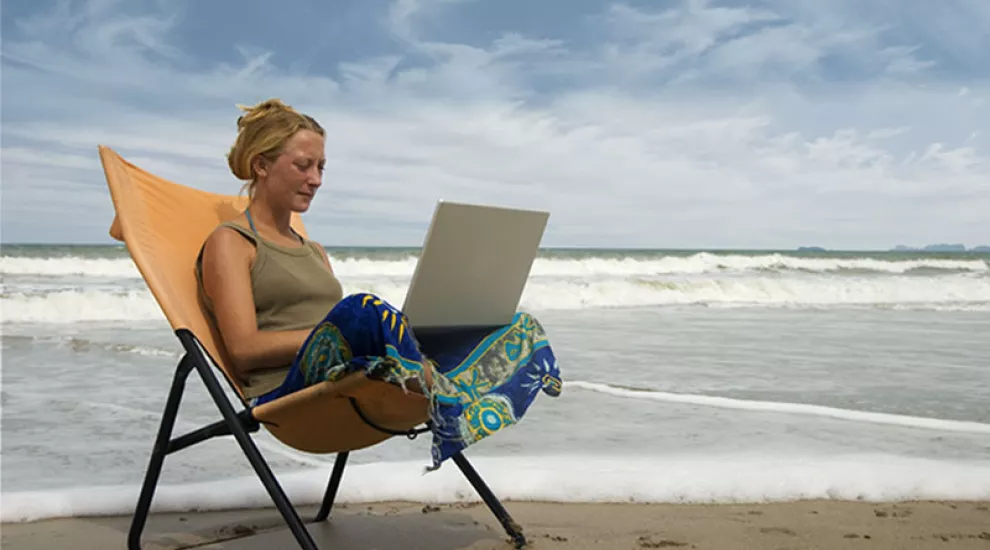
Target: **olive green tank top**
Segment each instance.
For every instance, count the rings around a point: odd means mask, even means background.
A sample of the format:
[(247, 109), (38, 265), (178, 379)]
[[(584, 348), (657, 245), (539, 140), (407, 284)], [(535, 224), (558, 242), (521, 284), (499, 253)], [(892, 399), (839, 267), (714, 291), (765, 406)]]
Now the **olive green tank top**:
[[(323, 261), (321, 245), (305, 238), (303, 246), (287, 247), (264, 239), (254, 229), (254, 225), (248, 213), (251, 230), (231, 221), (220, 224), (239, 232), (255, 245), (256, 255), (250, 274), (258, 327), (262, 331), (272, 331), (310, 329), (316, 326), (342, 297), (342, 285)], [(243, 377), (242, 390), (246, 398), (256, 397), (277, 388), (283, 381), (291, 364), (252, 370)], [(212, 318), (214, 314), (213, 305), (203, 287), (200, 256), (197, 260), (196, 271), (200, 296)]]

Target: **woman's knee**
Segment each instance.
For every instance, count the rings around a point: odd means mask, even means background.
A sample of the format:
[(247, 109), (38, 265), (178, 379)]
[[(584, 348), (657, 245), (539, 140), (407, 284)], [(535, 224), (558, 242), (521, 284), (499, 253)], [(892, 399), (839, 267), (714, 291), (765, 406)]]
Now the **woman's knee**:
[(353, 293), (342, 298), (337, 305), (341, 306), (350, 306), (365, 307), (369, 305), (378, 305), (388, 303), (381, 297), (372, 293)]
[(375, 294), (369, 293), (355, 293), (345, 297), (335, 305), (335, 310), (340, 314), (351, 316), (370, 316), (376, 318), (381, 318), (383, 310), (388, 310), (395, 314), (396, 318), (401, 317), (401, 312), (389, 303), (383, 298)]

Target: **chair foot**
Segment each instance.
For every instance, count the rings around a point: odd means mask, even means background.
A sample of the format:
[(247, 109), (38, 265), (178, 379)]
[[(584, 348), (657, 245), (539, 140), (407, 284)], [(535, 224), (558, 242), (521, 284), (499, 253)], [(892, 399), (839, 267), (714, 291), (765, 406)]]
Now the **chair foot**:
[(315, 522), (322, 522), (327, 519), (334, 504), (335, 499), (346, 463), (350, 452), (340, 452), (337, 455), (321, 507), (315, 518)]
[(163, 467), (178, 411), (186, 380), (193, 367), (193, 362), (187, 353), (182, 358), (176, 368), (154, 445), (129, 530), (127, 542), (128, 550), (141, 550), (141, 537), (147, 520), (154, 495)]
[(512, 541), (515, 548), (520, 549), (526, 546), (527, 542), (522, 532), (521, 526), (517, 524), (494, 494), (462, 453), (458, 452), (451, 457), (456, 464), (499, 521)]

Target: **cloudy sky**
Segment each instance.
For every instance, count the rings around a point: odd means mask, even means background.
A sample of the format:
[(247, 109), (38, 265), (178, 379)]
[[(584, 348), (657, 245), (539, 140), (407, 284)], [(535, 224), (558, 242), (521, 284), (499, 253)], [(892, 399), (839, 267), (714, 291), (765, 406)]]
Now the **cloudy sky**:
[(325, 184), (305, 219), (312, 237), (327, 245), (418, 245), (437, 198), (548, 209), (552, 214), (544, 245), (556, 246), (777, 248), (810, 245), (857, 249), (937, 242), (990, 243), (990, 3), (985, 0), (637, 0), (618, 2), (586, 0), (284, 0), (278, 10), (270, 0), (5, 0), (2, 26), (2, 242), (105, 242), (113, 212), (95, 148), (104, 143), (145, 169), (185, 184), (236, 195), (241, 186), (228, 171), (224, 156), (235, 136), (236, 106), (275, 96), (317, 117), (329, 131)]

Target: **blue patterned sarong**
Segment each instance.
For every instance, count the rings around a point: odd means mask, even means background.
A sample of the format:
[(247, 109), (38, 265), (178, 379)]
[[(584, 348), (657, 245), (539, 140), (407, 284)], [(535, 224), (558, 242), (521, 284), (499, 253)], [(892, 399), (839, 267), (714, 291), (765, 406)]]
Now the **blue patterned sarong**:
[[(370, 378), (409, 388), (411, 382), (429, 398), (432, 435), (432, 469), (438, 468), (443, 461), (470, 445), (520, 421), (540, 391), (552, 396), (560, 395), (562, 384), (556, 360), (543, 328), (535, 318), (526, 313), (517, 313), (511, 323), (430, 357), (422, 353), (403, 313), (373, 294), (354, 294), (342, 299), (311, 333), (301, 348), (283, 384), (277, 389), (258, 398), (257, 405), (325, 380), (334, 381), (356, 371), (363, 371)], [(424, 374), (427, 368), (431, 371), (432, 387), (428, 388)]]

